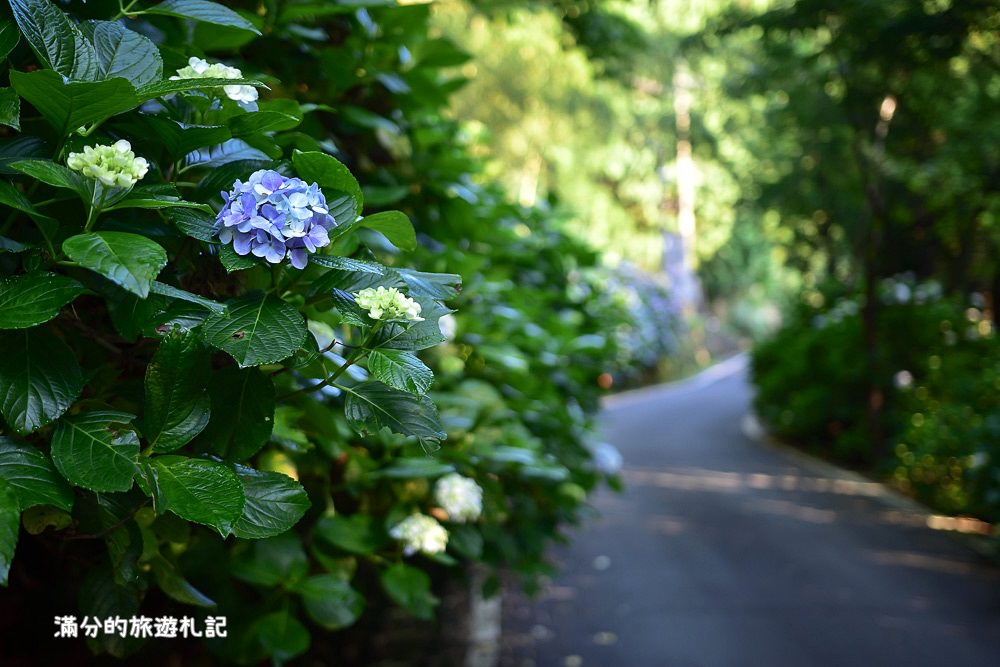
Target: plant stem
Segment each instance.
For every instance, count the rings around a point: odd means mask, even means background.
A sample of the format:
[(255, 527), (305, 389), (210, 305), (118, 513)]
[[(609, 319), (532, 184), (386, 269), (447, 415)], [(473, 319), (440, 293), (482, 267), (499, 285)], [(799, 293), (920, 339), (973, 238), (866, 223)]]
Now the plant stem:
[(329, 386), (345, 372), (350, 366), (359, 361), (362, 356), (368, 352), (368, 345), (373, 341), (375, 336), (381, 327), (382, 323), (380, 320), (374, 327), (362, 345), (355, 349), (347, 358), (344, 364), (340, 367), (332, 374), (319, 383), (294, 391), (278, 398), (277, 400), (282, 401), (301, 395), (309, 394)]

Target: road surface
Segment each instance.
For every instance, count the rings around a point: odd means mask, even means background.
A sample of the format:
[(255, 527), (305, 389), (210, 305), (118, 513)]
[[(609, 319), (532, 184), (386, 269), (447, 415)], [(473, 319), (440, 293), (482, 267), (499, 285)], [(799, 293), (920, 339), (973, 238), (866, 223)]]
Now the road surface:
[(747, 436), (745, 425), (751, 394), (743, 362), (739, 358), (687, 382), (618, 396), (610, 402), (602, 418), (606, 437), (623, 452), (625, 493), (600, 492), (594, 502), (601, 516), (573, 534), (573, 544), (554, 553), (563, 571), (534, 602), (516, 594), (505, 599), (501, 667), (1000, 667), (1000, 572), (945, 530), (929, 529), (927, 518), (903, 504), (887, 502), (885, 491), (878, 485)]

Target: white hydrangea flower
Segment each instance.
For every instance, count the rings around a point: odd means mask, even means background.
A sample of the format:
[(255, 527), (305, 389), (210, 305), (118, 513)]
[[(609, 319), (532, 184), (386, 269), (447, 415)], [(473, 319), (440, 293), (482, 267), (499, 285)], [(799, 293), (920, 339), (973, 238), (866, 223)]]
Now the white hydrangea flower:
[(439, 522), (432, 517), (417, 513), (409, 516), (389, 530), (390, 536), (403, 542), (403, 553), (408, 556), (420, 551), (426, 554), (436, 554), (445, 552), (448, 540), (448, 532)]
[(424, 320), (420, 316), (421, 308), (420, 304), (392, 287), (387, 288), (380, 286), (376, 288), (366, 288), (354, 294), (357, 304), (363, 309), (368, 310), (369, 317), (376, 320), (398, 320), (403, 319), (416, 322)]
[(483, 489), (473, 480), (455, 473), (451, 473), (439, 479), (435, 485), (434, 494), (436, 502), (447, 512), (449, 520), (461, 523), (477, 520), (482, 513), (483, 495)]
[[(177, 70), (177, 75), (169, 78), (175, 80), (199, 78), (235, 79), (242, 79), (243, 75), (241, 70), (221, 63), (211, 63), (196, 57), (190, 57), (188, 66)], [(228, 97), (238, 102), (247, 103), (255, 102), (258, 98), (258, 91), (253, 86), (245, 85), (224, 85), (223, 90)]]
[(111, 145), (85, 146), (82, 153), (71, 152), (67, 159), (67, 166), (110, 187), (130, 188), (148, 172), (149, 164), (144, 158), (136, 157), (128, 140), (120, 140)]

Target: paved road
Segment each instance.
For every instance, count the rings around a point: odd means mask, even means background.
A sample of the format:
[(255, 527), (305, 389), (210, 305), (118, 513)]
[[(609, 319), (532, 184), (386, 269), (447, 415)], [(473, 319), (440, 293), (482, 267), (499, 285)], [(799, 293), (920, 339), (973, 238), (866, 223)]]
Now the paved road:
[(927, 518), (885, 502), (881, 487), (749, 438), (741, 427), (751, 396), (740, 361), (685, 383), (622, 396), (610, 403), (603, 418), (606, 436), (625, 454), (625, 494), (600, 493), (594, 503), (603, 516), (576, 533), (574, 545), (555, 554), (565, 570), (534, 603), (516, 597), (505, 601), (502, 667), (1000, 667), (1000, 573), (944, 531), (927, 528)]

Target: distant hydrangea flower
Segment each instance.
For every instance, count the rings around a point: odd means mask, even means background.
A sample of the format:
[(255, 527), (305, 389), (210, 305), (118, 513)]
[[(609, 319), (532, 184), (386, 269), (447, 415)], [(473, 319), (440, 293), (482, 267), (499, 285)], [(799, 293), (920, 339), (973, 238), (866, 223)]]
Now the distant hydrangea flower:
[(439, 522), (432, 517), (421, 514), (412, 514), (393, 527), (389, 532), (390, 536), (403, 542), (403, 551), (405, 555), (411, 555), (419, 551), (428, 554), (437, 554), (445, 551), (448, 540), (448, 532)]
[[(228, 66), (221, 63), (211, 63), (196, 57), (190, 57), (188, 66), (177, 70), (177, 75), (169, 78), (173, 80), (203, 78), (232, 79), (242, 79), (243, 75), (240, 69)], [(258, 100), (258, 91), (253, 86), (245, 85), (224, 85), (223, 90), (230, 99), (244, 103), (250, 103)]]
[(148, 162), (143, 158), (136, 157), (128, 140), (120, 140), (111, 145), (85, 146), (82, 153), (71, 152), (67, 159), (67, 166), (110, 187), (130, 188), (148, 172)]
[(460, 523), (474, 521), (480, 517), (482, 512), (483, 490), (474, 480), (455, 473), (451, 473), (438, 480), (435, 486), (434, 493), (436, 502), (447, 512), (449, 520)]
[(246, 182), (236, 181), (231, 191), (221, 193), (225, 204), (217, 216), (216, 227), (220, 242), (231, 244), (238, 255), (253, 254), (275, 264), (288, 257), (295, 268), (302, 269), (306, 266), (309, 254), (330, 243), (328, 233), (337, 223), (329, 213), (325, 197), (316, 183), (309, 185), (297, 178), (288, 178), (273, 170), (258, 170), (252, 174)]
[(387, 288), (380, 286), (376, 288), (366, 288), (354, 294), (357, 304), (363, 309), (368, 310), (369, 317), (376, 320), (406, 320), (418, 322), (425, 318), (420, 317), (421, 305), (412, 299), (406, 296), (394, 287)]

